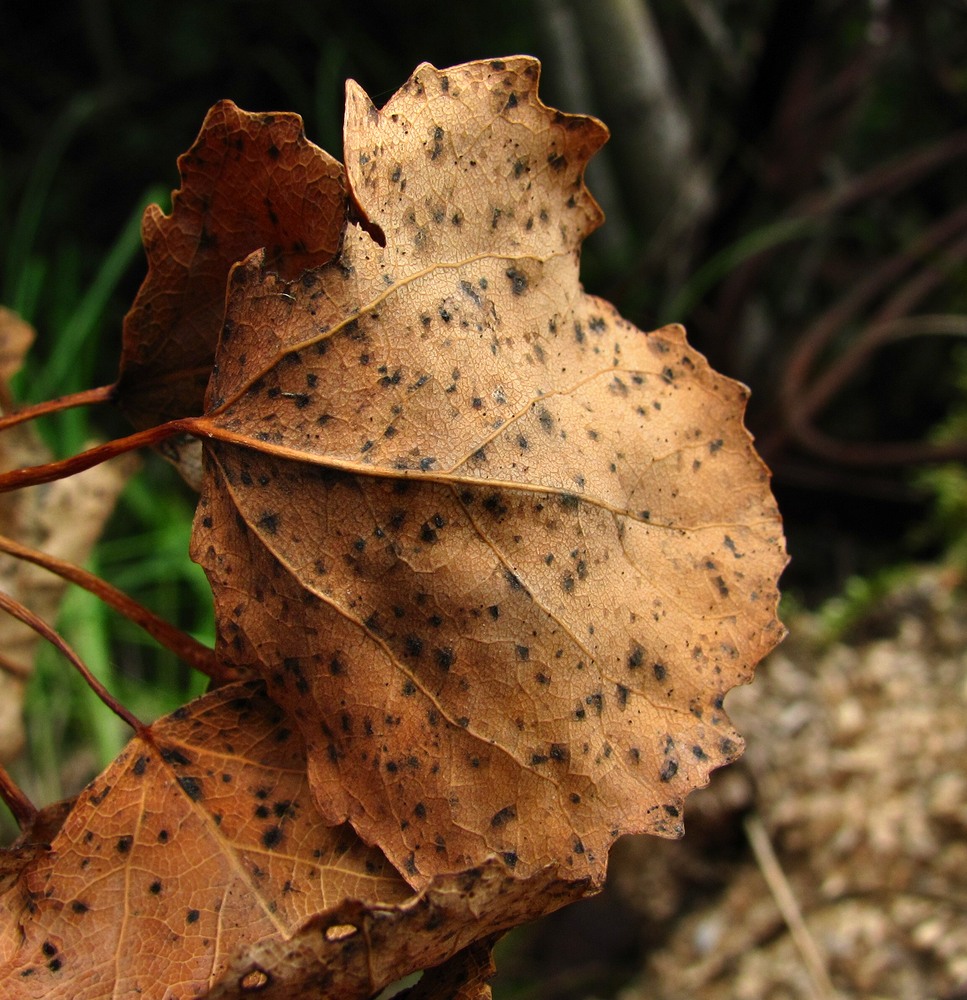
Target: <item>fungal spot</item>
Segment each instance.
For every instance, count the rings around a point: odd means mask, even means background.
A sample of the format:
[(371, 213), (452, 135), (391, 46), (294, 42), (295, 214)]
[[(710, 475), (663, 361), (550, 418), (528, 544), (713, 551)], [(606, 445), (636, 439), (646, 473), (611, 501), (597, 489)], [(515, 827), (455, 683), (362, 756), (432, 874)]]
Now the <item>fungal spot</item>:
[(154, 895), (160, 894), (162, 890), (162, 884), (160, 880), (154, 880), (149, 886), (149, 892)]
[(267, 512), (262, 514), (257, 523), (257, 528), (275, 536), (278, 530), (280, 515), (276, 513)]
[(495, 828), (499, 828), (505, 825), (512, 820), (516, 818), (516, 807), (509, 805), (504, 807), (493, 815), (491, 819), (491, 827)]
[(662, 782), (669, 782), (676, 775), (679, 766), (677, 760), (670, 758), (664, 761), (659, 772), (659, 777)]
[(526, 274), (514, 268), (510, 268), (505, 271), (506, 276), (511, 282), (511, 290), (514, 295), (522, 295), (527, 291), (528, 281)]
[(115, 846), (118, 853), (125, 854), (130, 851), (133, 841), (133, 836), (127, 835), (118, 839)]
[(264, 832), (261, 839), (263, 846), (268, 849), (272, 849), (279, 845), (283, 836), (281, 828), (277, 826), (270, 826)]
[(198, 801), (203, 798), (203, 792), (200, 781), (196, 777), (186, 776), (180, 776), (177, 780), (182, 789), (189, 798), (193, 801)]
[(665, 681), (667, 674), (667, 668), (661, 663), (656, 663), (651, 666), (655, 677), (659, 682)]
[(438, 667), (444, 671), (448, 671), (454, 662), (454, 653), (451, 647), (443, 647), (435, 650), (435, 659)]

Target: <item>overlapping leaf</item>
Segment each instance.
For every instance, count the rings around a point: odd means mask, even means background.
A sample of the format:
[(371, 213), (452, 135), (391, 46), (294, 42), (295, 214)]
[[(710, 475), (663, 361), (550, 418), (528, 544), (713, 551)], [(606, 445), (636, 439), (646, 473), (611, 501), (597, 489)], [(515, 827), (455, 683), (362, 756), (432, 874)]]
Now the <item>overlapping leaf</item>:
[(254, 942), (286, 937), (312, 915), (353, 898), (401, 903), (411, 893), (378, 851), (363, 846), (349, 828), (325, 825), (313, 805), (307, 783), (303, 743), (277, 707), (250, 686), (235, 684), (208, 695), (152, 726), (148, 738), (135, 738), (117, 760), (81, 796), (47, 850), (12, 858), (20, 874), (6, 892), (0, 937), (0, 981), (18, 997), (70, 998), (198, 996), (221, 979), (231, 958)]
[(352, 901), (309, 919), (287, 939), (276, 937), (252, 946), (229, 963), (220, 983), (210, 994), (211, 1000), (250, 996), (244, 985), (259, 983), (258, 997), (268, 1000), (286, 1000), (294, 995), (333, 997), (342, 1000), (367, 1000), (385, 986), (414, 970), (431, 969), (414, 991), (414, 1000), (475, 1000), (487, 996), (485, 983), (491, 972), (490, 949), (500, 932), (572, 901), (587, 885), (562, 879), (551, 869), (539, 871), (528, 884), (514, 877), (501, 862), (491, 859), (463, 873), (436, 877), (420, 894), (396, 905), (369, 905)]
[(560, 862), (573, 877), (602, 878), (611, 841), (623, 832), (678, 833), (684, 795), (740, 749), (721, 699), (778, 640), (776, 581), (784, 561), (779, 521), (764, 469), (742, 424), (745, 388), (713, 372), (674, 326), (645, 335), (580, 288), (579, 243), (601, 219), (583, 184), (583, 167), (607, 135), (598, 121), (549, 110), (537, 98), (537, 63), (518, 58), (439, 71), (424, 64), (379, 113), (354, 84), (348, 91), (345, 150), (348, 178), (364, 224), (347, 223), (338, 257), (292, 281), (271, 272), (260, 254), (234, 269), (203, 431), (212, 437), (193, 547), (214, 587), (224, 657), (260, 672), (303, 730), (315, 800), (329, 823), (349, 822), (416, 886), (496, 854), (520, 876)]
[(335, 255), (345, 215), (345, 192), (342, 165), (304, 138), (301, 118), (295, 114), (250, 114), (223, 100), (211, 109), (192, 148), (179, 159), (182, 187), (173, 195), (172, 214), (166, 217), (157, 205), (148, 206), (143, 219), (142, 232), (150, 272), (125, 320), (121, 368), (116, 390), (119, 406), (138, 428), (201, 412), (223, 316), (226, 277), (232, 264), (263, 246), (275, 271), (292, 277), (306, 267), (323, 264)]

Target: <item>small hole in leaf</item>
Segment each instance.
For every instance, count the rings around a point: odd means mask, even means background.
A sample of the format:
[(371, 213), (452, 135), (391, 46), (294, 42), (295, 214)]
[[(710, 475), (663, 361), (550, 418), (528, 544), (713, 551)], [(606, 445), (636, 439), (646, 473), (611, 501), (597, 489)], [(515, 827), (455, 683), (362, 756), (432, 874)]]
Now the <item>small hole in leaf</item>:
[(326, 928), (325, 935), (327, 941), (334, 942), (344, 940), (358, 933), (358, 927), (348, 924), (336, 924)]
[(269, 985), (271, 980), (268, 974), (260, 969), (256, 968), (245, 974), (239, 982), (239, 986), (241, 990), (249, 992), (260, 991)]

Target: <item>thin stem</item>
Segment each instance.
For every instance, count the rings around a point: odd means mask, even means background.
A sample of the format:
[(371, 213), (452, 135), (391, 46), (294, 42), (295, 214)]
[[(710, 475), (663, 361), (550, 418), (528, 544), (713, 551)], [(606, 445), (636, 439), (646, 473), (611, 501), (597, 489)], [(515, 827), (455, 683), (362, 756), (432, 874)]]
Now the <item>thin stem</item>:
[(72, 664), (101, 701), (140, 736), (144, 736), (148, 728), (120, 704), (91, 672), (78, 655), (53, 628), (19, 602), (0, 591), (0, 608), (32, 629), (58, 649)]
[(38, 814), (38, 810), (14, 781), (5, 768), (0, 764), (0, 796), (13, 815), (21, 831), (26, 830), (33, 822)]
[(0, 493), (8, 492), (29, 486), (37, 485), (65, 478), (107, 461), (117, 456), (139, 448), (154, 445), (180, 433), (191, 433), (196, 427), (196, 422), (189, 418), (152, 427), (128, 436), (113, 440), (80, 453), (67, 459), (12, 471), (0, 474)]
[(187, 664), (219, 683), (228, 683), (239, 679), (237, 674), (219, 660), (214, 651), (154, 613), (96, 575), (73, 564), (37, 550), (22, 545), (13, 540), (0, 535), (0, 551), (39, 566), (85, 589), (141, 628), (149, 635)]
[(762, 821), (753, 814), (745, 820), (745, 832), (761, 872), (787, 926), (809, 976), (814, 1000), (831, 1000), (838, 996), (817, 946), (806, 925), (792, 889), (782, 870)]
[(91, 389), (83, 390), (15, 410), (0, 417), (0, 431), (46, 415), (82, 406), (111, 402), (115, 392), (114, 384)]

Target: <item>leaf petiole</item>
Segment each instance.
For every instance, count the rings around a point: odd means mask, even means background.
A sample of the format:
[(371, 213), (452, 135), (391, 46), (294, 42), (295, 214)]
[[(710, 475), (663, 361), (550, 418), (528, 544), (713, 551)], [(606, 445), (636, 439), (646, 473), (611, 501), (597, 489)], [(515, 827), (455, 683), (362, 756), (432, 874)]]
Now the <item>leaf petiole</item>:
[(190, 418), (184, 418), (146, 429), (124, 437), (112, 440), (65, 459), (36, 466), (9, 471), (0, 475), (0, 494), (30, 486), (38, 485), (69, 477), (123, 454), (141, 448), (155, 445), (177, 434), (197, 432), (196, 420)]
[(17, 409), (0, 417), (0, 431), (48, 415), (87, 405), (93, 405), (112, 401), (116, 390), (115, 384), (80, 391)]
[(21, 830), (27, 829), (38, 814), (38, 810), (14, 781), (4, 767), (0, 764), (0, 796), (9, 809)]

